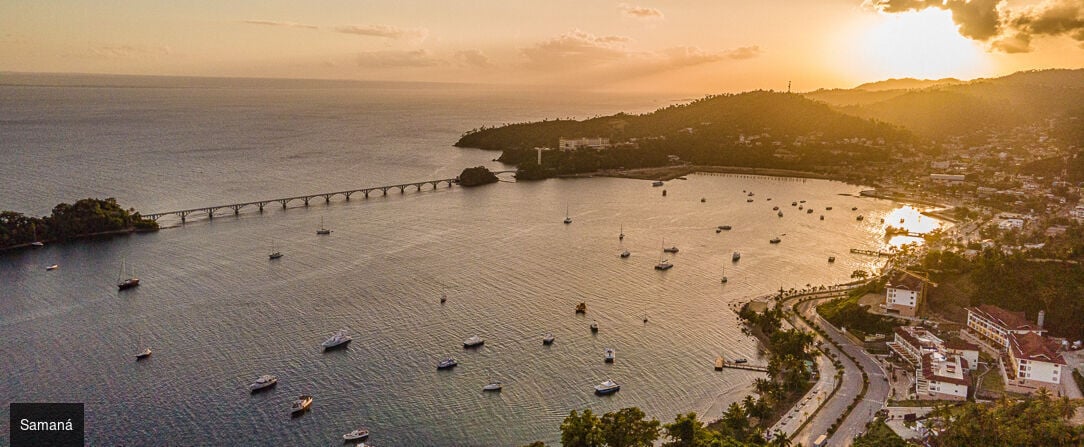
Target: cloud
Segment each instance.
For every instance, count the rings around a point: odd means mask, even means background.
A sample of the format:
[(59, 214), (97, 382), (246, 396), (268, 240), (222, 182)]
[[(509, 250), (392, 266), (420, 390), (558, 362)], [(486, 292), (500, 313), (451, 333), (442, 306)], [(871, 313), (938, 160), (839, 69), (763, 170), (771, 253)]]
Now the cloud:
[(172, 51), (169, 47), (161, 46), (119, 45), (105, 45), (92, 49), (93, 54), (100, 57), (110, 59), (156, 59), (171, 55)]
[(961, 35), (972, 39), (989, 43), (992, 49), (1010, 53), (1026, 52), (1031, 50), (1030, 44), (1035, 37), (1067, 35), (1078, 42), (1084, 42), (1084, 3), (1079, 0), (1046, 0), (1041, 3), (1015, 11), (1010, 10), (1006, 0), (866, 0), (865, 4), (877, 10), (888, 13), (896, 13), (934, 8), (950, 11)]
[(573, 66), (590, 66), (604, 64), (627, 58), (630, 52), (624, 46), (631, 39), (621, 36), (597, 36), (577, 29), (553, 38), (538, 43), (522, 50), (522, 54), (527, 57), (529, 64), (539, 68), (565, 68)]
[(467, 50), (459, 51), (455, 54), (455, 58), (462, 64), (468, 66), (479, 68), (488, 68), (493, 66), (491, 60), (482, 51), (475, 49), (471, 49)]
[(442, 64), (441, 60), (433, 57), (430, 52), (424, 49), (401, 51), (375, 51), (359, 53), (356, 58), (356, 62), (360, 66), (368, 68), (390, 68), (413, 67), (427, 67)]
[(759, 57), (763, 52), (759, 46), (754, 45), (752, 46), (740, 47), (725, 51), (726, 58), (737, 60), (744, 60)]
[(626, 16), (638, 19), (651, 20), (660, 20), (665, 18), (664, 14), (659, 9), (647, 7), (636, 6), (625, 3), (621, 3), (619, 6), (619, 10)]
[(259, 20), (244, 20), (240, 23), (255, 25), (271, 26), (296, 28), (311, 29), (315, 30), (320, 28), (318, 26), (293, 22), (283, 21)]
[(424, 39), (428, 34), (428, 30), (423, 28), (404, 28), (388, 25), (354, 25), (342, 26), (335, 28), (336, 32), (364, 36), (380, 37), (390, 39)]

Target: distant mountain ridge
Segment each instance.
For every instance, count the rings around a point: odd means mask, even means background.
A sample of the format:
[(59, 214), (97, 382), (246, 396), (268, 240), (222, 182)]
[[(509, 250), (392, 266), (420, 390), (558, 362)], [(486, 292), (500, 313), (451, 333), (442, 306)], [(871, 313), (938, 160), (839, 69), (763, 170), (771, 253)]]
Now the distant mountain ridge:
[(898, 125), (924, 136), (937, 137), (961, 135), (980, 130), (1006, 131), (1018, 126), (1078, 112), (1084, 102), (1084, 69), (1052, 69), (1020, 72), (1008, 76), (954, 83), (952, 79), (932, 80), (897, 79), (865, 84), (851, 90), (820, 90), (803, 94), (808, 98), (828, 104), (838, 111), (854, 116), (879, 120)]

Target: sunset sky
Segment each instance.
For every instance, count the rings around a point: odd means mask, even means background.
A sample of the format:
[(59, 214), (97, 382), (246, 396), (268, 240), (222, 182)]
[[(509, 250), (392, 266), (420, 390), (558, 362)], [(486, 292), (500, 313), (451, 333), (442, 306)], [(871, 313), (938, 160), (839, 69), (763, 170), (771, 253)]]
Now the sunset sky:
[(797, 91), (842, 87), (894, 77), (959, 78), (993, 77), (1031, 68), (1084, 68), (1084, 0), (768, 0), (764, 1), (700, 0), (494, 0), (456, 1), (313, 0), (75, 1), (5, 0), (0, 3), (0, 71), (92, 73), (508, 83), (598, 89), (711, 93), (755, 89), (785, 89), (789, 80)]

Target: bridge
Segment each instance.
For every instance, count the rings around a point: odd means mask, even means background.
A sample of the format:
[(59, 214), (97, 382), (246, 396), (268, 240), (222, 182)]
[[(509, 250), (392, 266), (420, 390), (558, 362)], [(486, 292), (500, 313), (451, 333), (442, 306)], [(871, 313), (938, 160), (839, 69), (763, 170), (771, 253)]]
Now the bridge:
[[(206, 215), (208, 219), (213, 219), (216, 214), (223, 214), (232, 209), (234, 215), (238, 215), (242, 209), (257, 209), (261, 214), (268, 205), (279, 204), (283, 210), (292, 202), (298, 202), (307, 207), (311, 201), (323, 198), (325, 203), (329, 203), (334, 196), (342, 196), (346, 201), (350, 200), (352, 195), (361, 194), (366, 198), (378, 191), (385, 196), (391, 191), (398, 189), (401, 194), (413, 187), (418, 192), (428, 185), (434, 190), (444, 183), (449, 187), (459, 183), (458, 177), (408, 183), (313, 194), (240, 203), (229, 204), (147, 214), (140, 215), (144, 218), (155, 221), (164, 216), (174, 215), (180, 217), (182, 223), (185, 223), (188, 217), (194, 215), (200, 216)], [(498, 171), (494, 174), (500, 174), (516, 171)]]

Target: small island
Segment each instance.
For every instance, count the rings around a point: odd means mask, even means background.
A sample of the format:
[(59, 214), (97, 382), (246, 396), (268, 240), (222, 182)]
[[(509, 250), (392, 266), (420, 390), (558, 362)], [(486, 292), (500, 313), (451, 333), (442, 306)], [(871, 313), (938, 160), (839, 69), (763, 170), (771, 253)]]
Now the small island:
[(486, 184), (495, 183), (499, 181), (497, 176), (484, 166), (478, 166), (476, 167), (464, 169), (458, 177), (460, 185), (465, 187), (478, 186)]
[(145, 231), (154, 231), (159, 228), (157, 222), (143, 218), (135, 209), (123, 209), (114, 198), (100, 199), (89, 198), (77, 201), (73, 204), (61, 203), (53, 208), (51, 215), (39, 218), (31, 217), (12, 211), (0, 211), (0, 250), (35, 245), (45, 242), (64, 241), (88, 236)]

